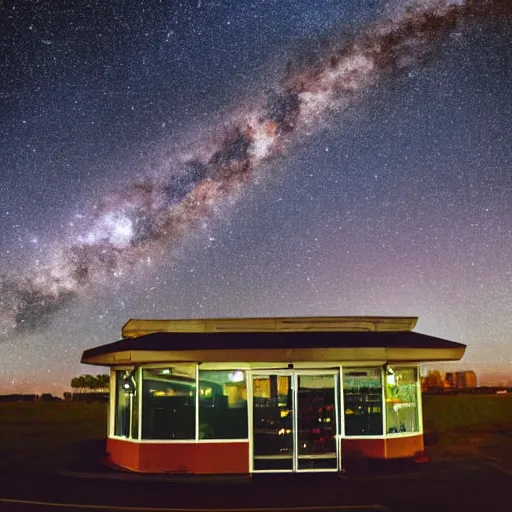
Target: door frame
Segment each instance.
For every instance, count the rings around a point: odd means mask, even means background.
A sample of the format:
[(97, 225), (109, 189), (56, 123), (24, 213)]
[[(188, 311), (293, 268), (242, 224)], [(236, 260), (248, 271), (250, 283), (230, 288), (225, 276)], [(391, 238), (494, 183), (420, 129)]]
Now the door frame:
[[(295, 421), (294, 428), (294, 436), (293, 440), (294, 444), (293, 471), (299, 473), (324, 472), (338, 472), (340, 467), (341, 454), (340, 427), (340, 401), (339, 397), (340, 391), (340, 371), (332, 369), (317, 369), (313, 370), (301, 369), (295, 371), (292, 381), (294, 385), (293, 394), (295, 400), (294, 402), (293, 417)], [(335, 423), (335, 430), (334, 434), (335, 442), (335, 454), (336, 468), (299, 469), (298, 438), (298, 402), (299, 376), (310, 375), (334, 376), (334, 412), (333, 416)]]
[[(249, 448), (249, 473), (283, 473), (336, 472), (340, 471), (341, 465), (341, 432), (340, 395), (341, 391), (340, 386), (340, 368), (292, 369), (257, 369), (247, 371), (248, 406)], [(291, 376), (292, 396), (292, 414), (293, 436), (292, 469), (266, 470), (254, 470), (254, 440), (253, 381), (255, 377), (267, 377), (271, 375), (286, 376)], [(322, 375), (334, 377), (334, 406), (335, 430), (336, 468), (302, 469), (298, 469), (298, 383), (300, 375)]]

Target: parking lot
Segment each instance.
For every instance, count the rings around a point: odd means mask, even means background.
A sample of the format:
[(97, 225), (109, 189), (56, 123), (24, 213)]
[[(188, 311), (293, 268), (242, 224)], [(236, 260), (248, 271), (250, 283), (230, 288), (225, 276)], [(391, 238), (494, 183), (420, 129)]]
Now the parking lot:
[(337, 510), (375, 510), (400, 512), (411, 511), (511, 511), (510, 490), (512, 483), (512, 474), (483, 461), (460, 461), (447, 463), (432, 463), (416, 466), (407, 471), (359, 476), (338, 476), (333, 474), (259, 475), (252, 478), (217, 478), (187, 476), (143, 476), (120, 473), (59, 475), (1, 475), (0, 480), (0, 511), (63, 510), (67, 511), (84, 510), (152, 511), (205, 510), (209, 509), (251, 511), (263, 509), (275, 511), (327, 512)]

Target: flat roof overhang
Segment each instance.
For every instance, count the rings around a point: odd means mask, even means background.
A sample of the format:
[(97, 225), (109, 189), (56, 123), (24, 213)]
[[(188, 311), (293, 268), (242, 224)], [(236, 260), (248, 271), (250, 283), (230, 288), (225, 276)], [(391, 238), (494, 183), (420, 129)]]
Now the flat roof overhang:
[(327, 317), (270, 317), (236, 318), (184, 319), (130, 319), (122, 328), (122, 338), (135, 337), (158, 332), (193, 332), (197, 333), (216, 332), (299, 332), (308, 331), (323, 332), (327, 331), (340, 332), (353, 332), (368, 331), (391, 332), (413, 331), (419, 317), (350, 316), (329, 316)]
[(464, 356), (466, 345), (410, 331), (308, 331), (291, 332), (157, 332), (123, 340), (84, 351), (81, 363), (108, 366), (165, 362), (211, 362), (224, 363), (245, 361), (251, 363), (272, 362), (276, 363), (366, 361), (383, 362), (407, 362), (458, 361)]

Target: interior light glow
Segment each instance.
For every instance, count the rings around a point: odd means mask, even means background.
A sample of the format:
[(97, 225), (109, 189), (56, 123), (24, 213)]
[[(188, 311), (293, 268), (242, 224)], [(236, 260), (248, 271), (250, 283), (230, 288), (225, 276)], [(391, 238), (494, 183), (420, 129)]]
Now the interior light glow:
[(228, 377), (230, 382), (243, 382), (244, 380), (244, 372), (240, 371), (233, 371), (235, 372), (231, 372)]

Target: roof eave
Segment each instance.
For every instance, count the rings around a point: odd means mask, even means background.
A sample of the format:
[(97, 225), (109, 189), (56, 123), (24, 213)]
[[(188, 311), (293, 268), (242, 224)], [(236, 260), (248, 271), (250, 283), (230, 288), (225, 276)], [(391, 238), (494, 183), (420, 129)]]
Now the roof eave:
[(466, 347), (462, 345), (458, 345), (448, 348), (410, 348), (358, 347), (330, 348), (261, 349), (203, 350), (160, 351), (142, 350), (128, 350), (113, 352), (97, 355), (84, 353), (80, 361), (84, 364), (107, 366), (128, 365), (164, 362), (237, 362), (243, 361), (287, 363), (313, 361), (318, 362), (369, 361), (415, 362), (458, 361), (463, 357)]

